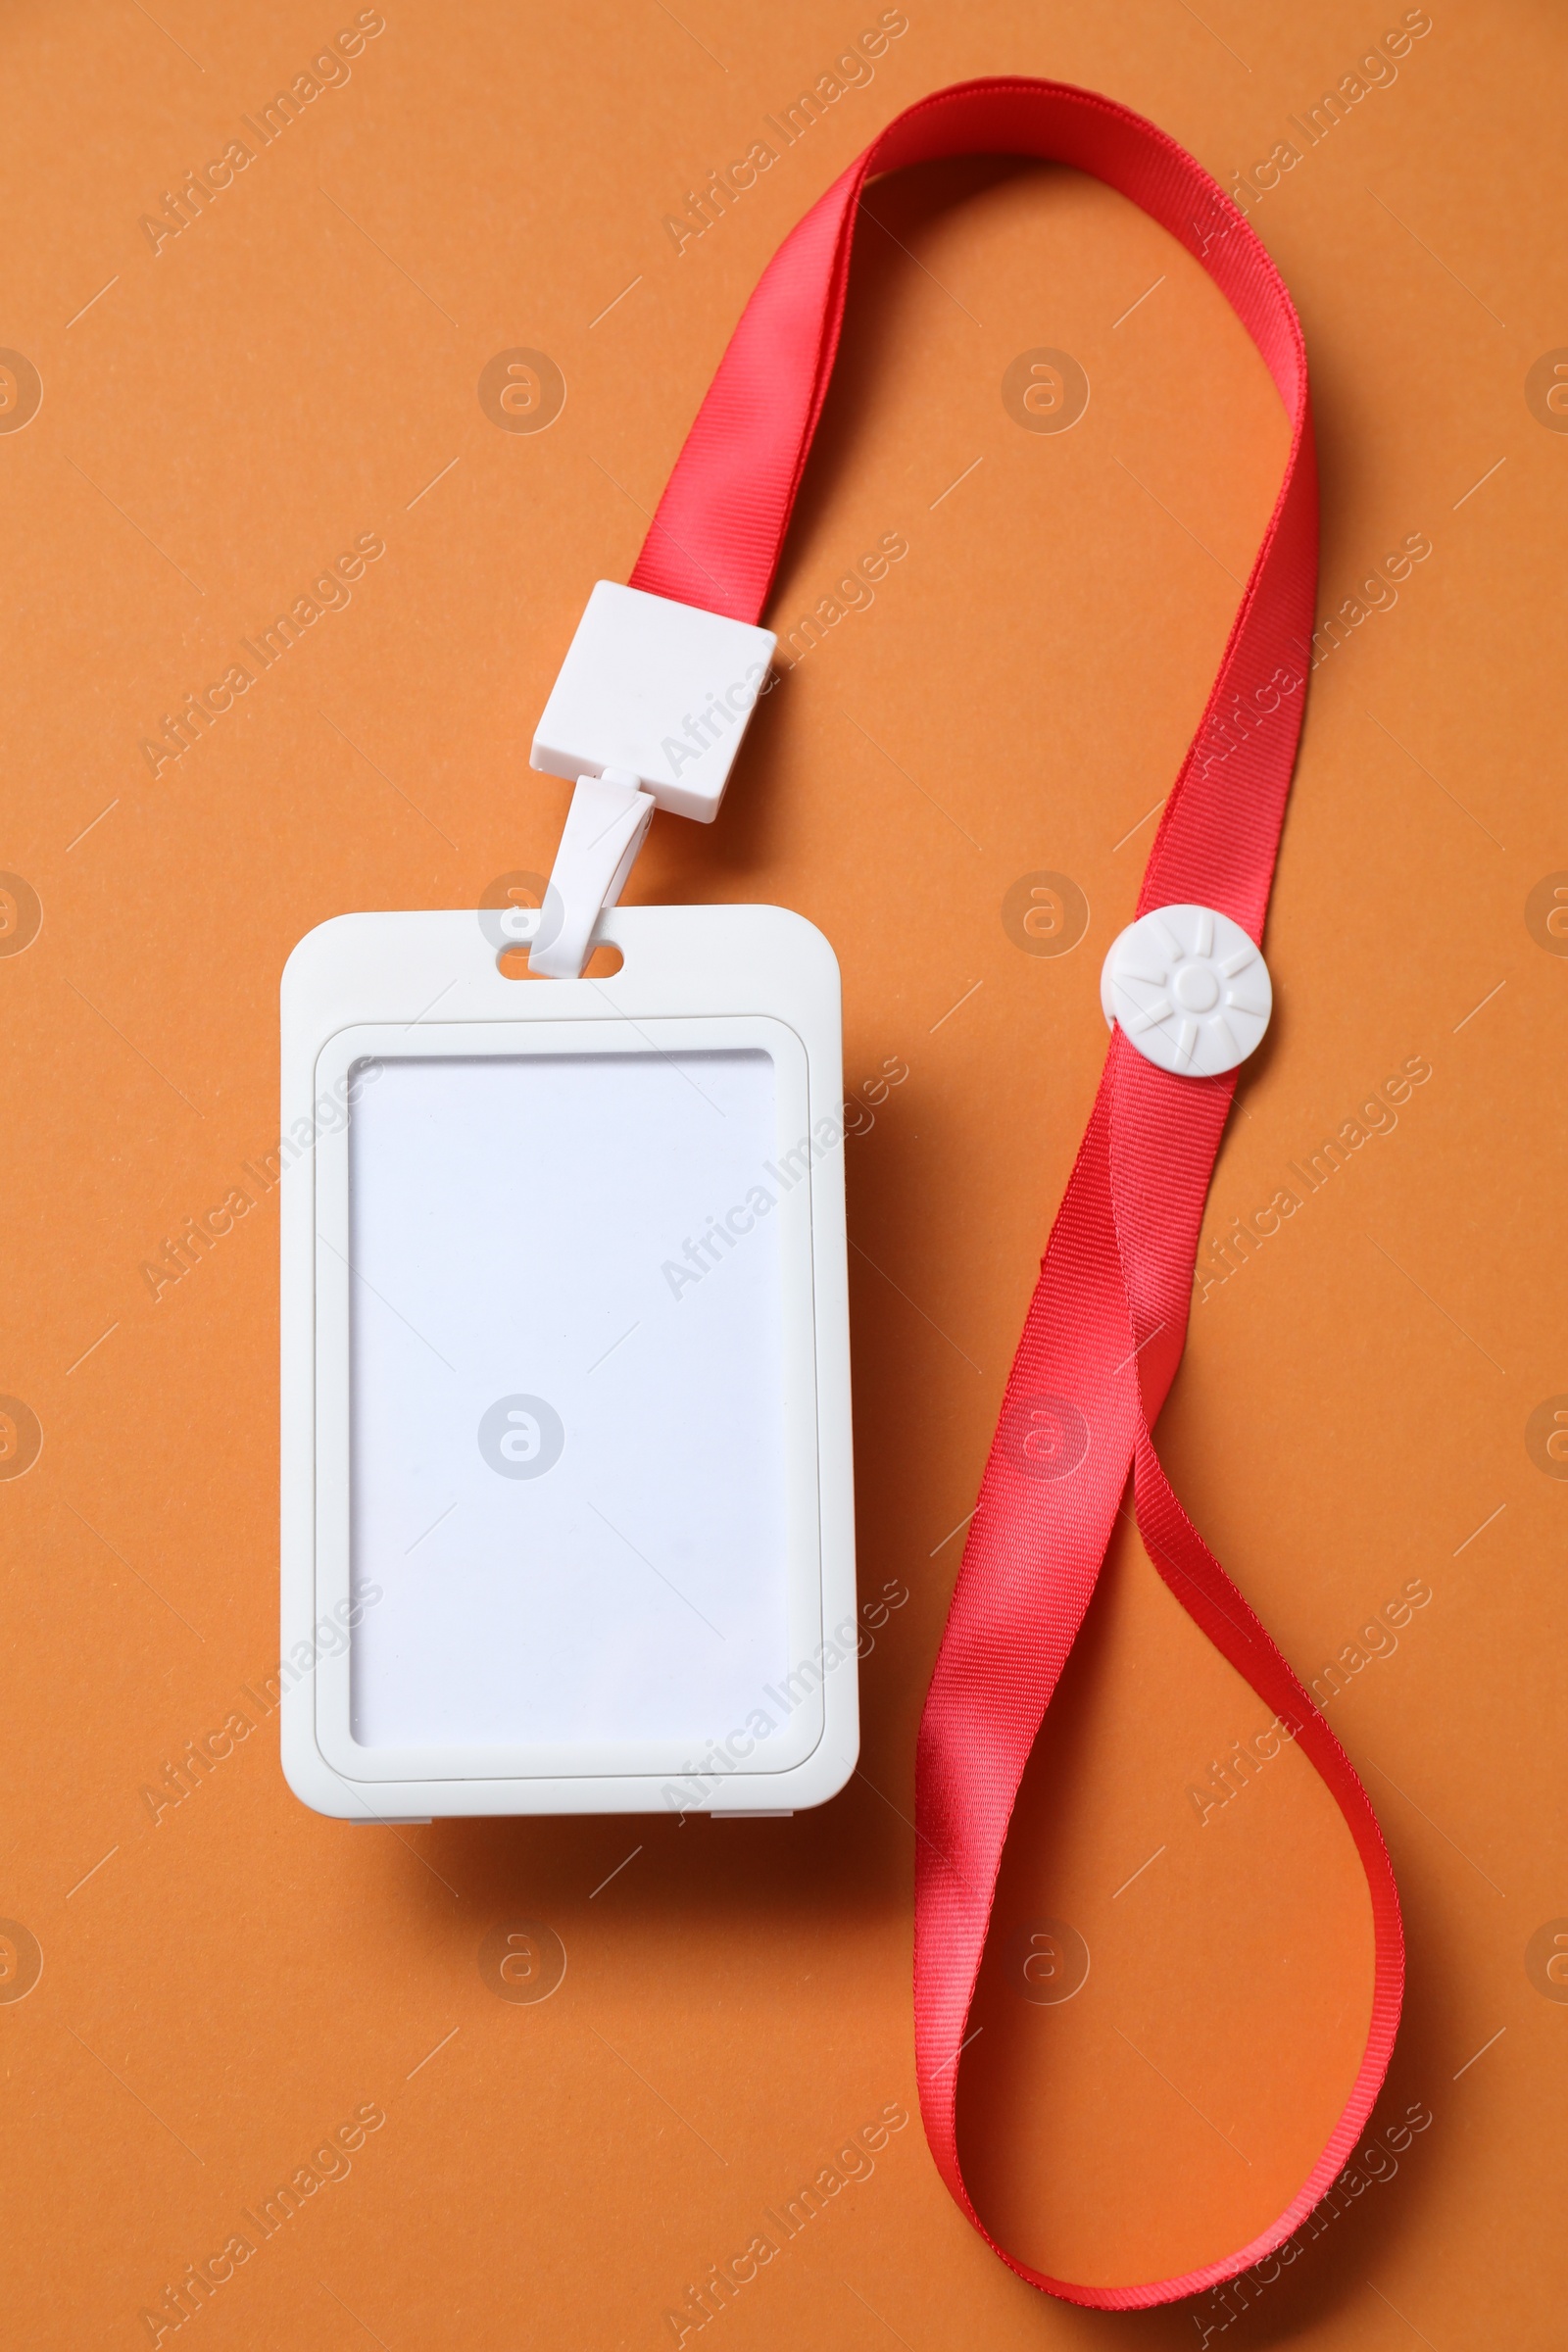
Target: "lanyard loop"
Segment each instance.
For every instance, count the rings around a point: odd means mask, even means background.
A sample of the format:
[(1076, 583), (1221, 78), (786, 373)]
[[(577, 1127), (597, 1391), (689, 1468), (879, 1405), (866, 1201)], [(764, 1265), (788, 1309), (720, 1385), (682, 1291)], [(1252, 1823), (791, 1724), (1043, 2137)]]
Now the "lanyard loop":
[[(1117, 1028), (1018, 1346), (923, 1715), (918, 1745), (914, 1999), (917, 2077), (928, 2141), (950, 2192), (1001, 2258), (1031, 2284), (1084, 2305), (1124, 2311), (1170, 2301), (1229, 2278), (1284, 2242), (1345, 2165), (1379, 2090), (1392, 2053), (1402, 1994), (1403, 1937), (1392, 1868), (1366, 1791), (1313, 1701), (1193, 1527), (1167, 1480), (1151, 1435), (1183, 1351), (1201, 1210), (1235, 1086), (1235, 1071), (1196, 1079), (1157, 1068)], [(1368, 2037), (1352, 2089), (1318, 2160), (1284, 2213), (1244, 2247), (1180, 2276), (1116, 2288), (1073, 2284), (1032, 2270), (990, 2237), (966, 2191), (956, 2145), (957, 2075), (1007, 1828), (1028, 1756), (1093, 1593), (1130, 1475), (1140, 1535), (1160, 1575), (1200, 1628), (1290, 1730), (1335, 1797), (1366, 1872), (1374, 1934), (1374, 1987)], [(1202, 264), (1252, 334), (1287, 411), (1293, 436), (1285, 475), (1199, 729), (1170, 794), (1143, 880), (1137, 912), (1187, 903), (1220, 910), (1259, 943), (1304, 704), (1318, 562), (1316, 477), (1303, 339), (1288, 291), (1243, 214), (1202, 169), (1160, 129), (1105, 98), (1063, 84), (1010, 77), (955, 85), (900, 115), (803, 219), (762, 273), (690, 432), (632, 575), (631, 587), (755, 624), (763, 610), (829, 381), (841, 328), (859, 196), (872, 173), (974, 152), (1020, 154), (1065, 163), (1102, 179), (1141, 206)], [(1061, 1440), (1046, 1477), (1025, 1447), (1045, 1411)]]

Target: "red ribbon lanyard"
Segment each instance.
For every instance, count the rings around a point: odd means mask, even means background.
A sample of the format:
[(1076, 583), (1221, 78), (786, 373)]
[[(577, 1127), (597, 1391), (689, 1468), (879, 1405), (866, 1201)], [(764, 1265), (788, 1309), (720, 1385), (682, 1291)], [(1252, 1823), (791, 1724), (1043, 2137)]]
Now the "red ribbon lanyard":
[[(1401, 1925), (1392, 1869), (1367, 1794), (1314, 1703), (1191, 1524), (1164, 1474), (1151, 1434), (1182, 1354), (1202, 1208), (1236, 1076), (1191, 1078), (1159, 1070), (1117, 1028), (1013, 1362), (922, 1721), (918, 1752), (914, 1996), (917, 2078), (928, 2141), (952, 2195), (1004, 2261), (1035, 2286), (1099, 2309), (1139, 2309), (1210, 2287), (1266, 2255), (1290, 2235), (1345, 2165), (1382, 2083), (1396, 2032), (1404, 1974)], [(1369, 2034), (1352, 2090), (1315, 2166), (1279, 2219), (1235, 2253), (1180, 2276), (1114, 2289), (1070, 2283), (1033, 2271), (991, 2238), (966, 2192), (956, 2143), (957, 2074), (1007, 1827), (1027, 1759), (1095, 1587), (1131, 1471), (1142, 1543), (1191, 1618), (1293, 1733), (1338, 1802), (1366, 1871), (1374, 1928), (1375, 1977)], [(1137, 912), (1192, 903), (1224, 911), (1259, 942), (1304, 703), (1317, 562), (1316, 480), (1303, 339), (1289, 293), (1242, 213), (1201, 168), (1157, 127), (1100, 96), (1058, 83), (1004, 77), (952, 87), (911, 106), (836, 181), (778, 249), (746, 309), (687, 440), (632, 576), (632, 586), (756, 623), (772, 579), (836, 354), (860, 194), (872, 173), (973, 152), (1020, 154), (1070, 164), (1135, 200), (1203, 265), (1253, 335), (1292, 421), (1290, 461), (1202, 719), (1168, 799), (1142, 886)], [(1054, 1432), (1054, 1451), (1038, 1459), (1040, 1428)]]

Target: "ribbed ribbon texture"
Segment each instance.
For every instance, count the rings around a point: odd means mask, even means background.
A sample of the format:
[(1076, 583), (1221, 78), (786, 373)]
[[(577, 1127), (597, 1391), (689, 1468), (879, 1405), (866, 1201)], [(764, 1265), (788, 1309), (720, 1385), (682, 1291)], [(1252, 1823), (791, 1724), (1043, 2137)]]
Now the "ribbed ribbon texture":
[[(1143, 1058), (1117, 1028), (1017, 1348), (923, 1716), (918, 1743), (914, 2006), (917, 2073), (925, 2128), (940, 2173), (970, 2222), (1020, 2277), (1056, 2295), (1104, 2310), (1148, 2307), (1212, 2286), (1271, 2252), (1298, 2227), (1346, 2163), (1382, 2083), (1397, 2028), (1403, 1974), (1402, 1933), (1392, 1869), (1367, 1793), (1310, 1697), (1192, 1525), (1166, 1478), (1151, 1435), (1183, 1350), (1201, 1212), (1236, 1079), (1170, 1076)], [(1320, 2157), (1285, 2211), (1243, 2247), (1179, 2276), (1115, 2287), (1075, 2284), (1036, 2271), (996, 2242), (973, 2207), (960, 2169), (956, 2123), (959, 2065), (1008, 1824), (1028, 1756), (1092, 1595), (1130, 1479), (1142, 1543), (1190, 1617), (1288, 1727), (1336, 1798), (1366, 1870), (1376, 1954), (1370, 2031), (1354, 2084)], [(1201, 168), (1157, 127), (1104, 98), (1067, 85), (1007, 76), (950, 87), (906, 110), (824, 194), (779, 248), (743, 315), (677, 463), (631, 579), (637, 588), (755, 622), (763, 611), (836, 356), (861, 190), (873, 173), (976, 152), (1051, 159), (1093, 174), (1139, 204), (1209, 271), (1252, 335), (1291, 419), (1290, 461), (1202, 719), (1169, 795), (1142, 886), (1137, 911), (1195, 902), (1224, 911), (1259, 942), (1303, 710), (1318, 561), (1316, 479), (1303, 338), (1289, 293), (1243, 214)]]

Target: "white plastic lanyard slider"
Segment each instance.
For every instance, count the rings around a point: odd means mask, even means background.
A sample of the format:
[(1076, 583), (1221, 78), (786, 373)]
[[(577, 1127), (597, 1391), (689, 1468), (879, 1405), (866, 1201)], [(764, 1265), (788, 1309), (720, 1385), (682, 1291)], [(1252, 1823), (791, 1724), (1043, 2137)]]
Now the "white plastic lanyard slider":
[(549, 978), (576, 978), (587, 960), (598, 915), (619, 898), (656, 808), (710, 823), (716, 814), (739, 744), (777, 643), (768, 630), (615, 583), (596, 583), (540, 721), (530, 757), (533, 767), (576, 784), (529, 958), (531, 972)]

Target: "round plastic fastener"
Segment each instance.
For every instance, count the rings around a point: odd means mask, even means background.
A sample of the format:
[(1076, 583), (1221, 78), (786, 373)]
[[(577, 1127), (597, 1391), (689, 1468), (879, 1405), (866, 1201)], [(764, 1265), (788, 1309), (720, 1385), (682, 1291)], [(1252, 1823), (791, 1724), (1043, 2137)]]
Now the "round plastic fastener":
[(1148, 1060), (1172, 1073), (1206, 1078), (1236, 1067), (1253, 1052), (1265, 1033), (1272, 1010), (1272, 985), (1263, 956), (1249, 934), (1227, 915), (1200, 906), (1177, 905), (1152, 910), (1122, 931), (1111, 945), (1102, 969), (1101, 1000), (1108, 1024), (1120, 1024), (1132, 1044)]

